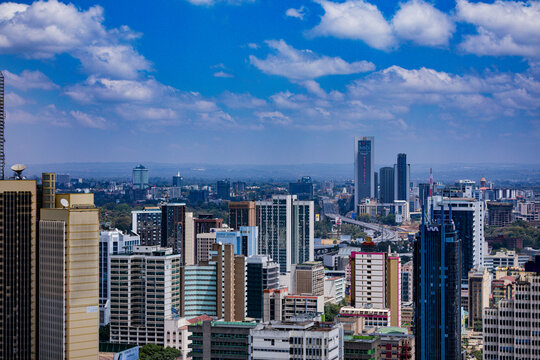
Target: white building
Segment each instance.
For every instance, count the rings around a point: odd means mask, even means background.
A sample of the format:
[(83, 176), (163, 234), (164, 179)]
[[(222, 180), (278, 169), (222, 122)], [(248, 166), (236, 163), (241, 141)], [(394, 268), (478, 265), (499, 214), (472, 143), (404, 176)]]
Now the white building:
[(484, 268), (488, 269), (490, 272), (495, 273), (496, 267), (508, 267), (519, 266), (519, 259), (515, 251), (510, 251), (506, 252), (502, 251), (499, 251), (494, 254), (488, 255), (484, 255)]
[(273, 360), (278, 359), (307, 359), (314, 360), (325, 359), (332, 360), (343, 359), (343, 328), (341, 324), (333, 324), (317, 323), (310, 321), (304, 322), (296, 322), (261, 324), (251, 330), (252, 344), (252, 358), (259, 360), (269, 359)]
[(170, 319), (166, 319), (164, 325), (164, 330), (165, 334), (162, 346), (174, 348), (180, 350), (181, 354), (179, 359), (184, 360), (191, 359), (188, 355), (190, 350), (189, 345), (192, 341), (188, 338), (192, 333), (188, 330), (188, 326), (197, 322), (207, 320), (211, 320), (210, 316), (202, 315), (194, 318), (174, 317)]
[(140, 239), (138, 234), (123, 234), (120, 230), (116, 229), (114, 230), (100, 231), (99, 238), (99, 300), (100, 326), (104, 326), (108, 324), (110, 320), (110, 256), (116, 254), (131, 253), (136, 246), (140, 245)]
[(345, 297), (345, 277), (326, 277), (324, 281), (324, 288), (325, 302), (340, 303)]

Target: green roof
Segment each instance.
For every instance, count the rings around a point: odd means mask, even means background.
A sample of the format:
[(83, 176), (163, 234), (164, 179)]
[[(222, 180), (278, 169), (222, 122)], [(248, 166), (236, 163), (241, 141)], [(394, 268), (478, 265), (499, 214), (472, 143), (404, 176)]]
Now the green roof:
[(377, 329), (377, 333), (386, 334), (408, 334), (408, 330), (404, 328), (396, 327), (381, 327)]

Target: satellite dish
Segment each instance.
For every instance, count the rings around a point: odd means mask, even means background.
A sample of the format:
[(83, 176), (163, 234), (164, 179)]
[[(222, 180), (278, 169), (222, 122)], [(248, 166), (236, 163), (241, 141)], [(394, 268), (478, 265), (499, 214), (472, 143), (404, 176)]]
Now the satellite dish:
[(11, 165), (11, 170), (15, 172), (16, 173), (16, 177), (17, 179), (21, 179), (22, 177), (21, 175), (22, 173), (26, 168), (27, 167), (23, 164), (16, 164), (12, 166)]
[(59, 200), (61, 201), (60, 202), (63, 207), (69, 207), (69, 201), (67, 199), (63, 198)]

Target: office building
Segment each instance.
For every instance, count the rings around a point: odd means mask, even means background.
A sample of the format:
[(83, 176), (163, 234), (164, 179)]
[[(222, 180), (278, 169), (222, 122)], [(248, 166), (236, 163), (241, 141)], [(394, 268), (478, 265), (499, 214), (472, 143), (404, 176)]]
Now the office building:
[(37, 201), (41, 200), (40, 204), (39, 204), (38, 208), (55, 208), (56, 206), (55, 196), (56, 190), (56, 173), (42, 173), (42, 182), (40, 192), (41, 190), (41, 198)]
[[(461, 350), (460, 341), (461, 337), (460, 270), (460, 240), (456, 233), (456, 229), (451, 217), (442, 212), (438, 222), (427, 223), (423, 220), (420, 228), (420, 232), (414, 244), (413, 262), (414, 266), (414, 297), (415, 311), (414, 328), (417, 360), (437, 360), (441, 359), (454, 360), (460, 358)], [(453, 214), (453, 208), (449, 211)]]
[[(217, 316), (217, 286), (218, 282), (217, 271), (217, 267), (215, 262), (210, 262), (206, 264), (190, 265), (186, 265), (181, 268), (181, 288), (180, 315), (184, 317), (193, 317), (205, 314), (209, 316)], [(219, 284), (221, 285), (221, 278)]]
[(183, 181), (183, 177), (181, 176), (179, 170), (177, 174), (173, 176), (172, 183), (172, 187), (181, 188), (182, 186)]
[(148, 169), (141, 164), (140, 164), (134, 168), (132, 172), (132, 181), (133, 189), (144, 189), (148, 188), (149, 183), (148, 178)]
[(256, 226), (255, 215), (255, 201), (239, 201), (235, 202), (228, 202), (229, 212), (229, 227), (234, 229), (238, 229), (242, 226)]
[(487, 269), (478, 269), (480, 270), (472, 269), (468, 275), (468, 311), (469, 315), (468, 320), (468, 328), (481, 328), (483, 312), (484, 308), (488, 308), (490, 304), (491, 286), (491, 275)]
[(313, 261), (314, 257), (314, 205), (313, 201), (299, 201), (294, 195), (273, 195), (271, 200), (261, 201), (256, 201), (256, 224), (259, 229), (259, 254), (268, 255), (276, 262), (280, 264), (280, 272), (290, 272), (292, 264), (300, 264), (307, 261)]
[(418, 185), (418, 191), (419, 191), (418, 195), (419, 209), (424, 209), (424, 211), (427, 211), (428, 207), (428, 199), (431, 195), (430, 194), (430, 184), (428, 183), (421, 183), (419, 184)]
[(94, 194), (56, 194), (56, 208), (41, 209), (39, 228), (39, 358), (47, 360), (66, 359), (97, 359), (99, 351), (99, 258), (99, 225), (98, 210), (94, 205)]
[(537, 256), (535, 263), (531, 262), (532, 268), (526, 268), (527, 273), (522, 273), (516, 283), (513, 298), (499, 300), (497, 305), (484, 310), (483, 323), (483, 358), (487, 360), (504, 359), (538, 359), (540, 355), (540, 272), (540, 260)]
[(315, 318), (319, 318), (320, 315), (324, 313), (324, 296), (322, 295), (317, 296), (288, 294), (283, 297), (281, 305), (282, 313), (282, 321), (289, 321), (300, 317)]
[(250, 331), (258, 325), (254, 322), (207, 321), (203, 321), (188, 326), (188, 331), (192, 333), (188, 338), (193, 342), (188, 346), (191, 350), (189, 355), (193, 360), (202, 359), (251, 359), (251, 349), (252, 339)]
[(174, 313), (180, 309), (181, 302), (180, 289), (180, 278), (181, 258), (180, 254), (174, 254), (172, 249), (158, 246), (136, 246), (133, 253), (129, 254), (110, 255), (111, 269), (111, 304), (110, 341), (116, 343), (125, 343), (142, 345), (147, 344), (155, 344), (162, 345), (165, 341), (165, 320), (172, 318)]
[(387, 204), (391, 203), (395, 200), (394, 193), (395, 184), (394, 175), (394, 168), (390, 167), (382, 167), (379, 172), (380, 176), (380, 203)]
[(217, 198), (219, 199), (226, 200), (230, 200), (230, 181), (228, 180), (221, 180), (217, 182)]
[(378, 172), (374, 172), (374, 197), (375, 199), (379, 199), (380, 194), (379, 191), (379, 176)]
[(343, 328), (340, 324), (316, 322), (312, 321), (299, 321), (295, 322), (286, 322), (266, 324), (259, 324), (251, 330), (252, 359), (267, 359), (271, 360), (278, 359), (309, 359), (318, 360), (343, 359)]
[(215, 231), (205, 233), (201, 233), (196, 235), (195, 246), (195, 264), (198, 264), (208, 262), (210, 259), (210, 251), (212, 250), (212, 246), (216, 243), (216, 238), (217, 232)]
[(409, 203), (409, 194), (410, 172), (410, 166), (411, 165), (407, 164), (406, 154), (400, 153), (397, 157), (397, 164), (394, 165), (394, 174), (395, 184), (394, 186), (395, 200), (403, 200)]
[(262, 321), (266, 323), (272, 321), (283, 321), (283, 305), (285, 297), (288, 295), (288, 288), (281, 286), (273, 289), (265, 289), (263, 292), (263, 319)]
[(185, 244), (184, 239), (186, 239), (185, 219), (186, 207), (184, 203), (165, 203), (161, 205), (161, 246), (165, 248), (172, 248), (173, 253), (182, 255), (182, 261), (184, 261), (184, 255), (185, 251), (184, 246)]
[(215, 236), (215, 242), (224, 244), (227, 243), (234, 245), (234, 251), (236, 255), (242, 255), (248, 257), (252, 256), (257, 255), (258, 249), (258, 228), (255, 226), (251, 227), (247, 227), (241, 226), (238, 231), (221, 231), (218, 229), (216, 229)]
[(461, 252), (461, 262), (462, 266), (461, 273), (462, 279), (465, 281), (470, 270), (482, 266), (485, 252), (485, 246), (484, 225), (485, 213), (484, 202), (471, 198), (452, 198), (437, 196), (433, 196), (428, 202), (428, 209), (427, 213), (429, 218), (439, 219), (441, 214), (441, 208), (444, 207), (445, 218), (449, 217), (449, 207), (451, 204), (452, 210), (451, 215), (456, 231), (457, 236), (460, 240)]
[(519, 266), (519, 258), (515, 251), (498, 251), (494, 254), (484, 255), (483, 266), (485, 268), (489, 271), (494, 275), (497, 269), (498, 268), (511, 267), (515, 267)]
[(188, 199), (190, 204), (197, 204), (204, 203), (208, 202), (209, 195), (209, 191), (207, 190), (190, 190), (189, 192)]
[(323, 264), (320, 262), (306, 262), (296, 266), (296, 294), (306, 294), (319, 296), (320, 295), (324, 295), (324, 281), (325, 277)]
[(247, 184), (246, 183), (241, 181), (237, 181), (232, 183), (232, 189), (235, 196), (239, 196), (240, 195), (246, 191)]
[(351, 360), (364, 359), (368, 360), (381, 359), (380, 342), (380, 338), (375, 336), (368, 335), (360, 336), (352, 336), (348, 335), (350, 336), (345, 336), (344, 343), (344, 360)]
[(329, 302), (338, 304), (345, 299), (345, 278), (338, 276), (333, 276), (329, 277), (326, 277), (324, 281), (324, 287), (325, 303)]
[(364, 198), (374, 198), (375, 194), (374, 177), (374, 168), (375, 164), (374, 149), (374, 137), (369, 136), (367, 137), (355, 137), (354, 142), (355, 186), (355, 200), (354, 207), (356, 207)]
[(254, 256), (251, 256), (246, 259), (247, 277), (247, 317), (262, 320), (264, 311), (264, 290), (279, 288), (279, 265), (273, 262), (265, 255), (258, 255)]
[(299, 200), (313, 200), (314, 193), (314, 189), (313, 184), (311, 177), (307, 176), (303, 176), (301, 179), (294, 183), (289, 183), (289, 194), (296, 195)]
[(36, 180), (0, 180), (0, 278), (0, 293), (2, 297), (0, 304), (0, 359), (34, 359), (39, 349), (36, 348), (37, 340), (37, 285), (36, 281), (37, 271), (37, 236), (36, 232), (37, 214), (37, 201)]
[(136, 234), (123, 234), (120, 230), (117, 229), (113, 230), (99, 231), (99, 320), (100, 326), (106, 326), (110, 321), (110, 256), (113, 255), (133, 252), (135, 247), (140, 245), (140, 237)]
[(414, 262), (410, 261), (401, 266), (401, 299), (402, 303), (408, 303), (413, 301), (413, 263)]
[(508, 225), (512, 223), (512, 217), (513, 203), (487, 201), (488, 221), (488, 226), (496, 226), (500, 227)]
[(161, 225), (162, 215), (160, 207), (146, 207), (142, 210), (132, 211), (132, 232), (138, 234), (140, 237), (140, 244), (144, 246), (153, 246), (161, 244)]

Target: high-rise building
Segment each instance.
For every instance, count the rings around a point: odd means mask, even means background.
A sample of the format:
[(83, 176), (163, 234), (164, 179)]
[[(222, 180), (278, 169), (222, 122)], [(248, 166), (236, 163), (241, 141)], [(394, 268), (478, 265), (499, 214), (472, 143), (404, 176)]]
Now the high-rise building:
[(397, 157), (397, 164), (394, 165), (395, 183), (394, 190), (395, 196), (395, 200), (403, 200), (409, 203), (410, 164), (407, 164), (406, 154), (400, 153)]
[(413, 263), (414, 262), (410, 261), (401, 266), (401, 299), (402, 303), (408, 303), (413, 301)]
[(37, 338), (37, 280), (37, 238), (36, 234), (37, 212), (37, 201), (36, 180), (0, 180), (0, 292), (2, 300), (0, 302), (0, 359), (35, 359), (39, 349), (36, 348)]
[(229, 243), (234, 245), (234, 251), (236, 255), (242, 255), (247, 257), (257, 255), (258, 249), (258, 228), (255, 226), (251, 227), (241, 226), (238, 231), (221, 231), (217, 230), (215, 234), (215, 242), (224, 244)]
[(241, 194), (246, 191), (246, 183), (241, 181), (237, 181), (232, 183), (232, 187), (233, 193), (237, 196)]
[(355, 208), (364, 198), (374, 198), (375, 194), (374, 183), (374, 168), (375, 164), (374, 153), (374, 137), (370, 136), (365, 137), (355, 137), (354, 142), (355, 185)]
[(297, 182), (293, 183), (289, 183), (289, 194), (297, 196), (299, 200), (313, 200), (314, 192), (313, 184), (312, 180), (310, 176), (304, 176)]
[(144, 246), (153, 246), (161, 244), (161, 225), (162, 215), (160, 207), (146, 207), (142, 210), (132, 211), (132, 231), (140, 236), (140, 244)]
[(184, 261), (185, 229), (185, 219), (186, 207), (184, 203), (165, 203), (161, 205), (161, 246), (167, 248), (173, 248), (173, 253), (182, 255), (182, 261)]
[(497, 202), (487, 201), (488, 219), (488, 225), (491, 226), (499, 226), (499, 227), (508, 225), (512, 223), (512, 217), (513, 203), (501, 202)]
[(414, 295), (415, 311), (414, 328), (417, 360), (439, 360), (443, 359), (452, 360), (460, 358), (461, 321), (460, 286), (461, 275), (460, 254), (460, 240), (458, 236), (451, 216), (447, 216), (444, 211), (440, 216), (437, 223), (434, 218), (431, 223), (422, 222), (419, 235), (414, 244), (413, 262), (414, 266)]
[(213, 246), (216, 242), (216, 237), (217, 233), (215, 230), (207, 233), (201, 233), (196, 235), (195, 246), (195, 264), (198, 264), (210, 261), (210, 252)]
[(173, 253), (172, 249), (163, 248), (159, 246), (137, 246), (132, 254), (110, 255), (111, 269), (111, 304), (110, 341), (116, 343), (126, 343), (142, 345), (147, 344), (163, 344), (165, 340), (165, 320), (172, 318), (174, 313), (180, 309), (180, 278), (181, 256)]
[(394, 193), (395, 182), (394, 179), (394, 168), (390, 167), (384, 167), (379, 170), (380, 178), (380, 199), (381, 203), (386, 204), (391, 204), (395, 200)]
[(39, 228), (39, 354), (39, 359), (97, 359), (99, 351), (99, 282), (98, 278), (99, 270), (98, 250), (99, 236), (99, 223), (98, 210), (94, 205), (93, 194), (56, 194), (56, 208), (41, 209)]
[(324, 271), (324, 267), (322, 263), (313, 261), (314, 262), (307, 262), (300, 264), (296, 266), (296, 294), (307, 294), (319, 296), (320, 295), (324, 295), (324, 282), (325, 276)]
[(56, 188), (56, 173), (42, 173), (42, 182), (40, 192), (41, 190), (41, 198), (37, 201), (41, 200), (40, 206), (37, 208), (55, 208), (56, 204), (55, 200)]
[(374, 197), (375, 199), (379, 199), (379, 176), (378, 172), (374, 172)]
[(172, 182), (172, 186), (175, 187), (181, 188), (182, 187), (183, 177), (181, 176), (179, 170), (177, 174), (173, 176)]
[(264, 290), (271, 289), (277, 289), (279, 286), (279, 265), (273, 262), (265, 255), (256, 255), (248, 257), (246, 261), (247, 273), (247, 317), (262, 320), (264, 312)]
[(230, 198), (230, 181), (228, 180), (219, 180), (217, 183), (217, 198), (220, 199), (225, 200), (229, 200)]
[[(180, 316), (191, 317), (198, 316), (204, 314), (211, 316), (217, 316), (217, 287), (218, 283), (217, 272), (217, 267), (215, 262), (195, 265), (186, 265), (181, 268), (181, 289)], [(221, 277), (218, 285), (221, 286)]]
[(480, 269), (478, 270), (474, 269), (468, 273), (468, 311), (469, 315), (468, 320), (468, 327), (473, 329), (479, 327), (481, 328), (483, 312), (483, 309), (489, 307), (491, 291), (491, 275), (487, 269)]
[(195, 218), (193, 219), (194, 223), (194, 229), (195, 235), (202, 233), (208, 233), (213, 229), (217, 229), (223, 227), (223, 219), (217, 218), (210, 214), (200, 214)]
[(255, 201), (239, 201), (237, 202), (228, 202), (229, 212), (229, 227), (234, 229), (238, 229), (242, 226), (256, 226), (255, 217)]
[(204, 203), (208, 202), (209, 192), (209, 191), (205, 189), (206, 190), (190, 190), (189, 192), (188, 199), (190, 204), (195, 204)]
[(418, 198), (419, 204), (419, 208), (423, 208), (426, 210), (424, 210), (425, 212), (428, 208), (428, 199), (430, 196), (430, 184), (428, 183), (422, 183), (418, 184), (419, 193)]
[(110, 321), (110, 256), (113, 255), (133, 252), (135, 247), (140, 245), (140, 237), (136, 234), (125, 234), (116, 228), (115, 230), (110, 230), (100, 231), (99, 236), (99, 308), (100, 326), (106, 326)]
[(291, 264), (299, 264), (308, 261), (313, 261), (314, 255), (314, 205), (313, 201), (300, 201), (293, 195), (273, 195), (271, 200), (261, 201), (256, 201), (256, 224), (259, 229), (259, 254), (268, 254), (274, 261), (280, 263), (280, 272), (289, 272), (291, 269)]
[(141, 164), (140, 164), (134, 168), (132, 172), (132, 179), (133, 189), (145, 189), (147, 188), (149, 183), (148, 178), (148, 169)]

